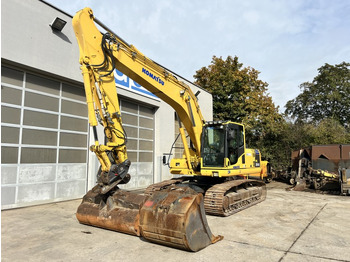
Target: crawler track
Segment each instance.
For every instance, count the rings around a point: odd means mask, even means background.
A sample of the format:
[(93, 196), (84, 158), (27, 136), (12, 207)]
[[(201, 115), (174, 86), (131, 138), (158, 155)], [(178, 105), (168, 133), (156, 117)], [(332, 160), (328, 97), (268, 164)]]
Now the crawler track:
[(253, 180), (234, 180), (215, 185), (208, 189), (205, 194), (204, 203), (206, 213), (208, 214), (220, 216), (229, 216), (253, 205), (263, 201), (266, 197), (266, 187), (264, 183), (259, 181)]

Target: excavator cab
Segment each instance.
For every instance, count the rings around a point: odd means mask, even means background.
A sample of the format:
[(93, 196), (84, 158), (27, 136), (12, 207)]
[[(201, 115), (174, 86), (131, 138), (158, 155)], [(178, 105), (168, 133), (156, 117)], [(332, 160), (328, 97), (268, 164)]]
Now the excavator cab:
[(213, 122), (207, 122), (203, 129), (202, 136), (202, 143), (201, 141), (202, 149), (201, 148), (202, 156), (202, 167), (224, 167), (236, 164), (238, 160), (244, 153), (245, 144), (244, 133), (244, 127), (238, 123), (228, 122), (215, 121)]

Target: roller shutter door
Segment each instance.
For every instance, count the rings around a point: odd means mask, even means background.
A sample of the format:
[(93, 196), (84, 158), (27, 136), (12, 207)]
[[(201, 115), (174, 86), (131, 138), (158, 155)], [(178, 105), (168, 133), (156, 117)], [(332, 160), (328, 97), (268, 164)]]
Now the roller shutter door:
[(86, 192), (87, 170), (88, 122), (84, 91), (82, 86), (74, 86), (48, 77), (18, 69), (2, 66), (1, 89), (1, 158), (2, 208), (9, 208), (76, 198), (80, 197)]

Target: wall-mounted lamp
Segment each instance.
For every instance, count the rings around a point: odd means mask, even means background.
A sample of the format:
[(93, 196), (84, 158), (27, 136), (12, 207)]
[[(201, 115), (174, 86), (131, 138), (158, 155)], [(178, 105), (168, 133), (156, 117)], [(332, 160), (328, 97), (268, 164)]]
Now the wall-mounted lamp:
[(64, 20), (58, 17), (56, 17), (52, 23), (50, 25), (52, 29), (58, 31), (62, 31), (62, 30), (66, 24), (67, 22)]

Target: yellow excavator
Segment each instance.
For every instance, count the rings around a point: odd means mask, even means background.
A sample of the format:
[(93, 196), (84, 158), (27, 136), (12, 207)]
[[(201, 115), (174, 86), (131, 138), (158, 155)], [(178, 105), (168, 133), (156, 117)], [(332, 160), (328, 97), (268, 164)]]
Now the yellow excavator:
[[(96, 154), (101, 165), (97, 178), (97, 184), (84, 196), (76, 214), (80, 223), (109, 229), (141, 237), (152, 242), (190, 251), (197, 251), (224, 238), (212, 234), (207, 222), (205, 213), (220, 216), (228, 216), (232, 214), (264, 200), (266, 196), (266, 188), (263, 180), (268, 178), (270, 169), (267, 161), (262, 161), (259, 150), (246, 148), (244, 126), (230, 121), (205, 121), (201, 113), (196, 96), (187, 85), (180, 81), (170, 72), (144, 55), (134, 47), (115, 34), (95, 18), (90, 8), (86, 8), (76, 13), (73, 19), (73, 26), (80, 50), (80, 61), (83, 77), (88, 109), (89, 123), (93, 131), (95, 142), (89, 149)], [(115, 68), (173, 107), (178, 116), (180, 126), (179, 130), (184, 147), (183, 157), (179, 159), (171, 159), (169, 171), (177, 177), (151, 185), (142, 193), (120, 189), (117, 185), (128, 183), (131, 177), (128, 172), (131, 163), (127, 156), (127, 136), (123, 128), (114, 76)], [(98, 140), (97, 128), (98, 122), (103, 126), (106, 143), (100, 144)], [(97, 24), (107, 32), (102, 34), (95, 24)]]

